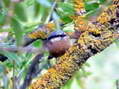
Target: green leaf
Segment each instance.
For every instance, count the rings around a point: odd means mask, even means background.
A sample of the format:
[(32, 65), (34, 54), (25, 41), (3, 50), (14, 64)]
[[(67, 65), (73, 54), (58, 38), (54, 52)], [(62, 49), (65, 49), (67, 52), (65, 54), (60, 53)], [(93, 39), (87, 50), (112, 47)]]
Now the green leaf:
[(18, 19), (20, 19), (22, 21), (27, 21), (27, 17), (24, 4), (22, 3), (17, 3), (15, 6), (15, 13)]
[(58, 7), (59, 6), (57, 10), (61, 12), (63, 13), (61, 14), (68, 15), (73, 15), (74, 13), (74, 8), (72, 4), (68, 3), (60, 3), (62, 2), (58, 3)]
[(33, 44), (35, 47), (40, 48), (42, 45), (42, 41), (40, 40), (36, 40), (38, 41), (33, 42)]
[(69, 16), (62, 16), (61, 18), (65, 23), (69, 23), (73, 21), (72, 20)]
[(0, 24), (4, 24), (5, 22), (5, 18), (7, 14), (7, 10), (4, 8), (3, 7), (0, 11)]
[(34, 15), (35, 17), (39, 15), (41, 5), (40, 7), (40, 4), (37, 2), (36, 1), (34, 6), (35, 12), (34, 10), (35, 13)]
[(63, 19), (64, 23), (69, 23), (73, 20), (69, 17), (72, 15), (68, 14), (65, 14), (64, 11), (59, 10), (57, 9), (58, 14), (60, 17), (62, 21)]
[(73, 23), (69, 23), (67, 24), (63, 27), (63, 31), (66, 32), (74, 32), (75, 31), (74, 28), (74, 24)]
[(99, 0), (100, 4), (102, 4), (106, 2), (106, 0)]
[(28, 6), (34, 5), (34, 4), (36, 0), (25, 0), (25, 4)]
[(75, 12), (72, 4), (68, 3), (63, 3), (59, 2), (58, 4), (58, 8), (56, 9), (58, 14), (62, 20), (66, 23), (68, 23), (72, 21), (73, 20), (69, 17), (75, 14), (73, 13)]
[(7, 68), (8, 67), (10, 69), (12, 69), (14, 64), (10, 62), (6, 62), (5, 64)]
[(12, 26), (16, 39), (16, 41), (18, 46), (22, 44), (23, 32), (23, 28), (19, 22), (17, 22), (19, 21), (14, 18), (12, 18), (11, 26)]
[(99, 3), (97, 2), (89, 3), (91, 2), (87, 2), (86, 1), (85, 6), (86, 11), (89, 11), (94, 10), (98, 8), (99, 8)]
[(5, 16), (0, 13), (0, 24), (4, 24), (5, 18)]

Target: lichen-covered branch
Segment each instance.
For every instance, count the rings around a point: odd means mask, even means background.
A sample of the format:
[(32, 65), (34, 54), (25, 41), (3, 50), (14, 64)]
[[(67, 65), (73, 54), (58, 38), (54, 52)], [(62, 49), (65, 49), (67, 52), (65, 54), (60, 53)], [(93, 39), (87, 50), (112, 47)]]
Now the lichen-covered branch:
[(37, 28), (32, 32), (28, 34), (24, 37), (24, 41), (23, 46), (27, 46), (38, 39), (46, 39), (50, 33), (54, 30), (55, 24), (53, 23), (48, 22), (50, 23), (43, 25), (42, 25)]
[(118, 35), (115, 33), (113, 33), (109, 31), (107, 32), (103, 32), (103, 31), (99, 34), (100, 35), (95, 37), (95, 35), (91, 34), (88, 32), (87, 32), (83, 34), (82, 35), (77, 44), (76, 44), (72, 47), (61, 57), (59, 59), (58, 63), (56, 65), (49, 69), (47, 73), (42, 76), (35, 82), (30, 86), (30, 89), (58, 89), (63, 85), (65, 84), (67, 80), (68, 80), (73, 76), (74, 72), (78, 70), (81, 66), (84, 62), (85, 63), (88, 58), (93, 55), (100, 52), (111, 44), (116, 37), (113, 35)]
[[(119, 33), (118, 33), (119, 28), (118, 26), (119, 24), (117, 20), (118, 20), (119, 13), (118, 6), (118, 0), (114, 0), (112, 6), (113, 7), (110, 7), (99, 16), (95, 22), (90, 23), (86, 23), (88, 27), (81, 35), (76, 43), (70, 48), (69, 49), (64, 55), (58, 58), (58, 60), (57, 64), (52, 67), (53, 68), (48, 69), (47, 73), (46, 73), (38, 78), (38, 80), (33, 83), (29, 88), (30, 89), (58, 89), (68, 81), (79, 68), (86, 62), (89, 57), (93, 56), (98, 53), (99, 53), (110, 45), (113, 41), (119, 37)], [(107, 10), (109, 9), (112, 11), (109, 11), (114, 13), (109, 15)], [(105, 15), (106, 13), (106, 17), (102, 17), (104, 13)], [(80, 29), (81, 25), (78, 27), (76, 28)], [(107, 20), (105, 20), (105, 18), (110, 18)], [(116, 9), (111, 9), (114, 7)], [(76, 22), (80, 22), (80, 20)], [(77, 16), (78, 18), (80, 17), (78, 16)], [(104, 21), (101, 20), (104, 19)], [(114, 19), (114, 21), (111, 20)], [(82, 16), (81, 17), (82, 19)], [(111, 21), (113, 22), (110, 22)]]

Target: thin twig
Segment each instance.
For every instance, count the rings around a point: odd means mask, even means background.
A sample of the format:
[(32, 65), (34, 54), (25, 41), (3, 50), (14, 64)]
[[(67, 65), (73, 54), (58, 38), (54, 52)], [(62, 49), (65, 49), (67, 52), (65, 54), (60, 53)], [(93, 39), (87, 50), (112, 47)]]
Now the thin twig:
[(30, 84), (32, 80), (33, 76), (37, 71), (37, 70), (36, 66), (37, 68), (40, 60), (41, 62), (41, 60), (43, 56), (43, 54), (39, 54), (37, 55), (36, 55), (28, 69), (28, 71), (25, 78), (23, 83), (20, 88), (21, 89), (26, 89)]
[[(39, 53), (40, 52), (41, 53), (47, 50), (45, 49), (47, 48), (41, 47), (43, 48), (36, 48), (32, 46), (22, 47), (18, 47), (14, 45), (9, 45), (9, 46), (4, 43), (1, 43), (0, 46), (0, 50), (2, 51), (15, 52), (21, 52), (34, 53)], [(6, 46), (5, 47), (5, 45), (6, 45)]]
[(15, 71), (15, 66), (16, 64), (14, 60), (13, 61), (13, 89), (18, 89), (16, 88), (16, 84)]
[(52, 15), (56, 6), (57, 2), (57, 0), (55, 0), (53, 4), (52, 5), (51, 9), (47, 18), (45, 22), (46, 25), (50, 20), (51, 17), (52, 19)]

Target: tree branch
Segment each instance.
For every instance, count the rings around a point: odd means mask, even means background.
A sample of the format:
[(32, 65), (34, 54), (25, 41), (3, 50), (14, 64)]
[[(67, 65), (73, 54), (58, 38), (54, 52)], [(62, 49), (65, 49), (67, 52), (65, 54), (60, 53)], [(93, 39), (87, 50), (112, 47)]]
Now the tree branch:
[[(28, 69), (28, 71), (24, 80), (23, 84), (22, 84), (20, 89), (26, 89), (27, 87), (28, 86), (29, 86), (32, 80), (34, 73), (35, 75), (37, 70), (38, 72), (38, 68), (37, 67), (43, 56), (43, 54), (39, 54), (37, 55), (36, 55)], [(41, 71), (41, 70), (40, 69), (40, 71)]]
[[(119, 23), (115, 21), (116, 25), (109, 22), (113, 19), (117, 20), (118, 18), (117, 12), (118, 10), (118, 5), (112, 5), (112, 7), (110, 7), (107, 9), (106, 10), (108, 11), (103, 12), (103, 14), (100, 15), (94, 23), (88, 23), (88, 29), (82, 33), (78, 40), (76, 44), (75, 44), (62, 56), (58, 58), (58, 60), (57, 64), (52, 67), (53, 68), (48, 69), (47, 73), (46, 73), (38, 78), (29, 88), (30, 89), (58, 89), (68, 81), (66, 80), (69, 80), (77, 70), (81, 68), (82, 64), (83, 64), (87, 61), (89, 57), (93, 56), (98, 53), (99, 53), (109, 46), (109, 45), (113, 43), (114, 40), (119, 38), (119, 33), (117, 23), (119, 26)], [(110, 9), (113, 14), (108, 15), (109, 14), (107, 14)], [(102, 17), (104, 13), (106, 14), (107, 16)], [(108, 19), (104, 20), (105, 18), (110, 18)], [(77, 16), (77, 20), (78, 18), (80, 16)], [(113, 28), (113, 29), (111, 28), (112, 26)], [(81, 20), (77, 21), (78, 22)], [(108, 23), (108, 27), (107, 25)]]
[[(38, 80), (31, 85), (29, 89), (58, 89), (68, 81), (66, 80), (68, 80), (72, 77), (76, 70), (77, 71), (82, 65), (83, 64), (84, 64), (90, 56), (95, 56), (93, 55), (100, 52), (110, 45), (113, 41), (113, 39), (115, 39), (114, 35), (118, 35), (116, 34), (109, 34), (110, 32), (111, 31), (106, 32), (106, 35), (105, 33), (104, 35), (105, 32), (102, 31), (98, 40), (94, 40), (98, 38), (96, 37), (91, 37), (91, 35), (86, 35), (90, 33), (86, 33), (82, 34), (81, 38), (79, 39), (79, 43), (76, 44), (72, 47), (61, 57), (59, 59), (58, 63), (54, 66), (48, 70), (48, 72), (44, 74), (44, 75), (39, 78), (38, 79)], [(86, 42), (84, 46), (84, 41)], [(108, 34), (110, 35), (108, 35), (107, 37), (107, 33)]]
[(3, 51), (16, 52), (21, 52), (34, 53), (42, 53), (47, 50), (46, 49), (45, 47), (40, 48), (36, 48), (32, 46), (22, 47), (18, 47), (14, 45), (9, 46), (3, 43), (1, 43), (0, 46), (0, 50)]

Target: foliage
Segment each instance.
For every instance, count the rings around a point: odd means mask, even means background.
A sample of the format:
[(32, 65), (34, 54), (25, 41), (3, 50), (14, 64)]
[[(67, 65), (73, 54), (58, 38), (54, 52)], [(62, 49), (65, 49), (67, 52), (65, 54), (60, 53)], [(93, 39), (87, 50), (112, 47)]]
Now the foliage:
[[(28, 33), (33, 31), (34, 29), (40, 25), (45, 24), (46, 24), (50, 21), (52, 9), (52, 6), (54, 1), (52, 0), (3, 0), (1, 1), (0, 2), (0, 34), (2, 34), (5, 32), (9, 33), (8, 34), (4, 39), (0, 40), (0, 42), (6, 43), (4, 46), (7, 47), (7, 44), (10, 45), (17, 45), (18, 47), (22, 45), (23, 41), (23, 37)], [(28, 70), (29, 65), (30, 65), (33, 58), (36, 54), (32, 53), (26, 53), (28, 52), (21, 53), (17, 53), (5, 51), (1, 51), (0, 53), (1, 53), (8, 57), (8, 60), (4, 62), (5, 63), (0, 62), (0, 89), (15, 89), (14, 86), (14, 82), (18, 82), (20, 84), (16, 86), (19, 88), (22, 83), (24, 79), (26, 74), (26, 70)], [(74, 14), (73, 1), (71, 0), (64, 0), (64, 2), (58, 0), (55, 10), (53, 13), (52, 18), (56, 20), (56, 24), (57, 22), (59, 26), (60, 23), (66, 24), (63, 26), (65, 27), (57, 26), (58, 30), (59, 28), (64, 30), (65, 31), (72, 31), (73, 27), (73, 23), (71, 18), (69, 17), (72, 16)], [(88, 67), (90, 67), (89, 63), (86, 63), (83, 67), (82, 69), (75, 73), (74, 77), (70, 80), (69, 80), (67, 84), (60, 89), (73, 89), (72, 86), (76, 84), (76, 85), (78, 88), (76, 89), (85, 89), (85, 84), (84, 86), (85, 80), (84, 78), (86, 78), (92, 74), (90, 71), (88, 71), (84, 70)], [(90, 16), (97, 16), (97, 14), (96, 12), (101, 10), (100, 5), (105, 5), (106, 0), (94, 0), (96, 1), (89, 0), (85, 0), (85, 8), (87, 11), (88, 12), (87, 17)], [(35, 47), (38, 48), (42, 47), (42, 43), (41, 41), (37, 41), (33, 43), (34, 48)], [(46, 54), (43, 59), (47, 59), (48, 56), (47, 53)], [(49, 66), (45, 66), (45, 68), (43, 68), (44, 71), (48, 69), (46, 68)], [(117, 41), (117, 46), (119, 46)], [(41, 66), (40, 64), (39, 67)]]

